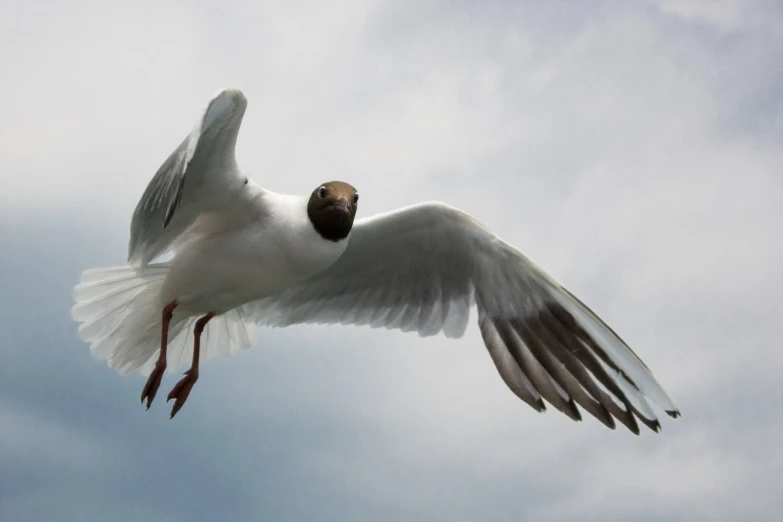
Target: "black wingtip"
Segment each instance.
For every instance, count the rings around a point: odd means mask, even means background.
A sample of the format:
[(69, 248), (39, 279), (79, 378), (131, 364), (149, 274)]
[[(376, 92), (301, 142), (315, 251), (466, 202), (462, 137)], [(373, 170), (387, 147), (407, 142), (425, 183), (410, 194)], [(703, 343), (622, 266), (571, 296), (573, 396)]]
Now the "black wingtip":
[(681, 414), (679, 410), (665, 410), (666, 414), (670, 416), (671, 418), (676, 419), (680, 418), (681, 416)]
[(163, 227), (164, 229), (168, 226), (174, 215), (176, 210), (178, 209), (181, 203), (182, 193), (182, 188), (184, 184), (184, 176), (180, 184), (179, 189), (177, 194), (174, 200), (169, 206), (166, 211), (164, 218)]
[(641, 430), (635, 416), (630, 412), (630, 405), (626, 403), (626, 408), (629, 408), (627, 415), (625, 415), (621, 418), (617, 417), (627, 428), (629, 431), (635, 435), (640, 436)]
[(163, 226), (164, 230), (169, 224), (174, 214), (175, 206), (173, 206), (168, 209), (164, 218)]
[(546, 406), (544, 402), (540, 397), (537, 401), (537, 411), (541, 413), (545, 413), (547, 411)]
[(567, 404), (567, 408), (566, 415), (573, 420), (577, 422), (582, 422), (582, 417), (581, 412), (573, 399), (570, 399)]

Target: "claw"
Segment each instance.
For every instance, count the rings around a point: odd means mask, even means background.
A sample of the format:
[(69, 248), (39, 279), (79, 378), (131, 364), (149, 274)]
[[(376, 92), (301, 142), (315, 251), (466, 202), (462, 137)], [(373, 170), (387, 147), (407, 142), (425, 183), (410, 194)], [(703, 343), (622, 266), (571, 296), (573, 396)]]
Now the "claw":
[(185, 376), (176, 384), (168, 394), (166, 402), (170, 401), (172, 399), (176, 399), (169, 418), (172, 419), (182, 407), (186, 401), (192, 388), (198, 379), (198, 371), (192, 368), (184, 373)]
[(148, 378), (141, 395), (141, 402), (143, 403), (146, 397), (147, 401), (146, 409), (149, 409), (161, 383), (163, 374), (167, 366), (166, 359), (166, 353), (168, 341), (168, 332), (170, 320), (172, 319), (173, 311), (179, 304), (174, 300), (163, 308), (162, 313), (161, 348), (158, 359), (153, 370)]
[(146, 411), (150, 408), (152, 402), (161, 384), (162, 379), (166, 366), (166, 361), (158, 361), (150, 375), (143, 389), (141, 396), (141, 400), (142, 404), (147, 399)]

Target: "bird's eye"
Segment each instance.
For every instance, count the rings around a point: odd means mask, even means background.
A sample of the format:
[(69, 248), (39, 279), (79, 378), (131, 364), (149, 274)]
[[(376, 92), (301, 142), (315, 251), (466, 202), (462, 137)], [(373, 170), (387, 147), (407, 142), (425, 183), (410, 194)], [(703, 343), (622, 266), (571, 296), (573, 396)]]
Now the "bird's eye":
[(324, 198), (326, 196), (327, 192), (327, 191), (326, 187), (322, 186), (318, 189), (318, 194), (320, 198)]
[(359, 199), (359, 194), (357, 193), (355, 193), (353, 197), (353, 204), (357, 204)]

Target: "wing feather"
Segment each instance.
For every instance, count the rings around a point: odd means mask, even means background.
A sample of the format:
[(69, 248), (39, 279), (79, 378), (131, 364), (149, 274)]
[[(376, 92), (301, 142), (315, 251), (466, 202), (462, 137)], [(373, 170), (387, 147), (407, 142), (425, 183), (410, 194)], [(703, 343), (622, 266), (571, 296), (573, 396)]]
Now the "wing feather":
[(678, 411), (645, 364), (612, 330), (585, 305), (520, 252), (497, 237), (470, 216), (442, 203), (426, 203), (356, 221), (345, 254), (326, 271), (280, 294), (247, 305), (257, 323), (274, 326), (308, 323), (360, 324), (416, 332), (422, 336), (442, 333), (450, 338), (464, 335), (472, 306), (477, 306), (479, 328), (485, 345), (504, 383), (523, 401), (538, 411), (545, 411), (544, 400), (573, 420), (582, 420), (579, 406), (613, 430), (617, 421), (638, 435), (640, 422), (656, 432), (661, 426), (647, 398), (675, 416)]
[(484, 342), (501, 377), (512, 392), (538, 412), (546, 412), (546, 407), (540, 394), (530, 380), (522, 370), (516, 360), (510, 352), (507, 346), (502, 340), (492, 320), (487, 317), (483, 310), (479, 308), (479, 326)]
[(511, 324), (540, 363), (551, 376), (574, 401), (608, 427), (614, 429), (615, 424), (610, 413), (595, 397), (591, 396), (569, 369), (555, 354), (558, 348), (556, 340), (550, 338), (537, 320), (535, 318), (526, 321), (512, 320)]
[(199, 215), (208, 210), (231, 208), (233, 197), (246, 181), (235, 161), (235, 144), (247, 102), (240, 90), (228, 89), (219, 92), (210, 102), (191, 132), (169, 156), (160, 167), (147, 186), (133, 213), (128, 251), (128, 261), (134, 265), (145, 265), (169, 249), (175, 242), (194, 222)]

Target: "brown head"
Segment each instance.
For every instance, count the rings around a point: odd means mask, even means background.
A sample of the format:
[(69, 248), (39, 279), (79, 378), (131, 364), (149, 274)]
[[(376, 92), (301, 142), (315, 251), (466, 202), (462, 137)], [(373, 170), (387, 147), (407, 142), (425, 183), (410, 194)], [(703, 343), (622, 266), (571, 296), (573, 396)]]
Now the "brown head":
[(338, 181), (331, 181), (321, 185), (312, 192), (307, 207), (308, 216), (315, 229), (324, 239), (336, 242), (346, 238), (350, 232), (353, 224), (358, 202), (359, 196), (355, 188), (346, 183)]

